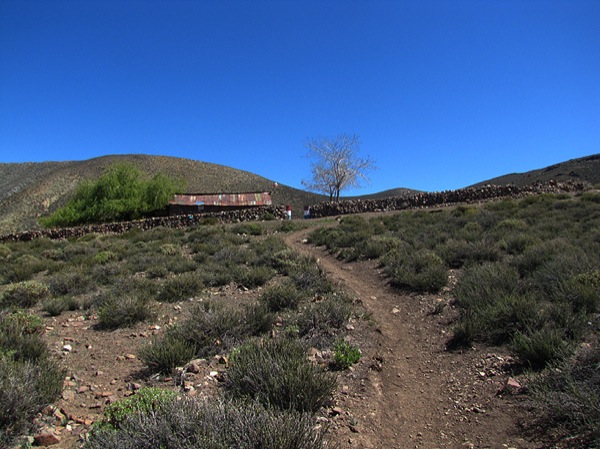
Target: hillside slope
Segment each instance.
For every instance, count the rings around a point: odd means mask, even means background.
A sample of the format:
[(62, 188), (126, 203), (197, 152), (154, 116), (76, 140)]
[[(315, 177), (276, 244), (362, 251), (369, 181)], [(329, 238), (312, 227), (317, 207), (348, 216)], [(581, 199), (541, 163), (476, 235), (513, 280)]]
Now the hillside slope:
[(151, 176), (161, 173), (186, 180), (186, 191), (197, 193), (219, 192), (272, 191), (274, 204), (291, 204), (294, 211), (301, 214), (304, 205), (322, 201), (325, 197), (282, 185), (274, 189), (272, 181), (249, 172), (215, 164), (174, 157), (139, 155), (114, 155), (79, 161), (9, 164), (0, 164), (0, 234), (28, 229), (35, 229), (39, 227), (36, 219), (65, 204), (77, 185), (84, 179), (97, 179), (107, 167), (116, 162), (129, 162), (134, 164)]
[(513, 184), (519, 186), (529, 185), (535, 182), (546, 182), (551, 180), (564, 181), (569, 179), (589, 182), (593, 185), (600, 184), (600, 154), (596, 154), (585, 157), (574, 159), (539, 169), (523, 173), (514, 173), (501, 176), (477, 183), (470, 187), (475, 187), (490, 184), (500, 185)]

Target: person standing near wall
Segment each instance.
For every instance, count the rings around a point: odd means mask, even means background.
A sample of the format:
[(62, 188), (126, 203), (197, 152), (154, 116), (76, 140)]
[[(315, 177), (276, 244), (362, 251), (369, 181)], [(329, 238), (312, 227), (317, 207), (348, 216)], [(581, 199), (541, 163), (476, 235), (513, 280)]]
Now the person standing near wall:
[(286, 215), (288, 220), (291, 220), (292, 216), (292, 209), (290, 204), (286, 205)]

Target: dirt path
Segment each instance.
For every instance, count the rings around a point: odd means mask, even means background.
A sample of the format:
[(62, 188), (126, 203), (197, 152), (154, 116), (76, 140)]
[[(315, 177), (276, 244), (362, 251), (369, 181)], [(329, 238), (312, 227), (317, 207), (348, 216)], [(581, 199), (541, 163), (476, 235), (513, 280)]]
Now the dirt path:
[(304, 254), (316, 256), (331, 278), (362, 303), (372, 318), (371, 325), (365, 320), (358, 320), (353, 324), (350, 336), (362, 350), (363, 358), (353, 371), (343, 375), (340, 384), (341, 393), (336, 397), (338, 418), (333, 418), (333, 432), (340, 447), (379, 448), (532, 448), (539, 447), (517, 436), (518, 409), (514, 401), (496, 394), (502, 388), (508, 376), (502, 369), (511, 359), (505, 354), (499, 353), (496, 347), (493, 354), (481, 348), (455, 353), (444, 351), (449, 332), (448, 321), (453, 312), (448, 306), (442, 314), (431, 313), (437, 303), (449, 301), (449, 292), (437, 296), (400, 294), (389, 287), (375, 263), (369, 261), (346, 264), (329, 255), (321, 248), (316, 248), (305, 243), (309, 229), (286, 236), (286, 243)]

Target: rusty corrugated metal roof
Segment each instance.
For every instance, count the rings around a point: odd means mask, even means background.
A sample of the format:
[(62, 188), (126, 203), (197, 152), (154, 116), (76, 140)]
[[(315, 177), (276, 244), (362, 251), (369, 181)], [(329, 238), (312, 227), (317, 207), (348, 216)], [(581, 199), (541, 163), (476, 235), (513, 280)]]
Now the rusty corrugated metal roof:
[(251, 193), (226, 193), (204, 194), (181, 194), (175, 195), (168, 203), (174, 205), (189, 206), (203, 205), (206, 206), (261, 206), (272, 205), (271, 192), (253, 192)]

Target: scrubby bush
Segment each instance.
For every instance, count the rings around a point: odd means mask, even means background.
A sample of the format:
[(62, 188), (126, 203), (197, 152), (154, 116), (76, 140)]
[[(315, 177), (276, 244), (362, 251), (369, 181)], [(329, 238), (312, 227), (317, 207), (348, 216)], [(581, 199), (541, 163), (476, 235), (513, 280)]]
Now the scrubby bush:
[[(191, 309), (188, 317), (175, 326), (169, 329), (166, 338), (173, 339), (166, 343), (158, 342), (158, 344), (173, 345), (178, 341), (194, 348), (198, 357), (204, 357), (226, 351), (241, 343), (244, 339), (263, 334), (271, 330), (273, 323), (273, 316), (263, 304), (250, 305), (240, 308), (235, 308), (216, 301), (207, 301), (196, 305)], [(157, 352), (163, 351), (159, 346)]]
[(320, 301), (308, 305), (300, 314), (297, 318), (297, 322), (300, 336), (305, 338), (316, 346), (321, 347), (326, 346), (335, 340), (340, 331), (348, 321), (352, 312), (352, 303), (344, 295), (328, 294)]
[(149, 343), (141, 347), (138, 353), (140, 360), (154, 372), (171, 373), (175, 368), (183, 365), (193, 359), (197, 351), (194, 345), (180, 338), (176, 338), (174, 334), (170, 333), (161, 338), (155, 338)]
[(52, 261), (44, 260), (30, 254), (24, 254), (11, 259), (10, 263), (6, 263), (0, 264), (0, 283), (3, 284), (21, 282), (29, 280), (36, 274), (48, 270), (52, 265)]
[(50, 295), (50, 291), (46, 285), (36, 281), (25, 281), (9, 285), (0, 298), (0, 307), (16, 307), (27, 308), (35, 306), (40, 301), (46, 298)]
[(113, 261), (117, 260), (118, 258), (117, 254), (111, 251), (107, 250), (105, 251), (101, 251), (94, 256), (93, 261), (96, 264), (106, 264)]
[(236, 282), (250, 289), (262, 286), (272, 279), (275, 274), (274, 270), (272, 268), (264, 266), (259, 266), (245, 267), (243, 266), (234, 271), (234, 278)]
[(158, 298), (159, 301), (168, 302), (176, 302), (192, 298), (200, 294), (204, 286), (201, 278), (196, 272), (191, 272), (189, 273), (185, 273), (166, 279), (161, 288)]
[(271, 312), (278, 312), (285, 309), (296, 309), (301, 299), (302, 294), (292, 282), (285, 282), (268, 288), (260, 295), (260, 301), (265, 303)]
[(62, 391), (65, 372), (54, 362), (44, 358), (35, 362), (25, 361), (17, 361), (7, 356), (0, 355), (0, 405), (0, 447), (11, 447), (17, 437), (33, 430), (33, 419), (43, 408), (57, 399)]
[(156, 311), (150, 302), (145, 298), (134, 295), (127, 294), (123, 295), (111, 295), (105, 299), (98, 312), (98, 326), (103, 329), (113, 329), (130, 326), (142, 321), (146, 321), (152, 318), (156, 315)]
[(0, 447), (9, 447), (13, 440), (21, 434), (32, 430), (34, 417), (44, 407), (55, 400), (62, 391), (64, 372), (57, 363), (49, 359), (49, 351), (42, 335), (44, 328), (43, 319), (20, 311), (13, 313), (4, 313), (0, 315)]
[(54, 275), (48, 280), (48, 286), (53, 295), (75, 295), (84, 293), (89, 289), (92, 282), (91, 278), (79, 270), (71, 270), (69, 271), (61, 272)]
[(263, 234), (263, 226), (258, 223), (244, 222), (246, 223), (241, 223), (236, 225), (231, 228), (232, 232), (239, 234), (249, 235), (256, 236)]
[(423, 252), (399, 254), (395, 260), (389, 261), (386, 270), (392, 285), (398, 288), (419, 292), (436, 292), (446, 285), (448, 280), (448, 273), (445, 265), (441, 258), (431, 251), (421, 251)]
[(552, 364), (552, 368), (536, 375), (528, 386), (533, 407), (532, 420), (529, 424), (536, 437), (544, 439), (554, 447), (569, 447), (575, 449), (600, 448), (600, 351), (597, 347), (583, 350), (573, 358)]
[(188, 449), (192, 448), (215, 449), (235, 448), (240, 449), (321, 449), (325, 447), (323, 431), (316, 428), (311, 416), (290, 411), (282, 412), (267, 408), (257, 403), (240, 403), (220, 401), (203, 401), (192, 398), (185, 397), (180, 400), (166, 402), (159, 408), (151, 413), (137, 413), (129, 415), (120, 425), (118, 432), (111, 429), (98, 429), (92, 432), (84, 447), (86, 449), (120, 449), (125, 447), (140, 449), (153, 449), (159, 447), (171, 449)]
[(42, 305), (41, 309), (49, 315), (52, 316), (58, 316), (62, 313), (66, 311), (71, 311), (78, 310), (80, 306), (79, 301), (75, 298), (71, 296), (60, 296), (62, 297), (51, 298), (45, 301)]
[(551, 362), (562, 359), (567, 353), (567, 346), (559, 329), (543, 328), (536, 331), (526, 333), (517, 333), (514, 337), (512, 343), (513, 349), (519, 358), (525, 363), (536, 368), (543, 367)]
[(12, 252), (10, 248), (6, 245), (2, 244), (0, 244), (0, 259), (7, 259), (11, 256)]
[(241, 399), (245, 398), (258, 400), (265, 405), (283, 410), (293, 410), (314, 413), (329, 402), (336, 384), (335, 376), (325, 372), (308, 360), (306, 348), (296, 340), (286, 339), (275, 339), (277, 340), (254, 341), (241, 346), (231, 358), (225, 385), (225, 390), (228, 396)]

